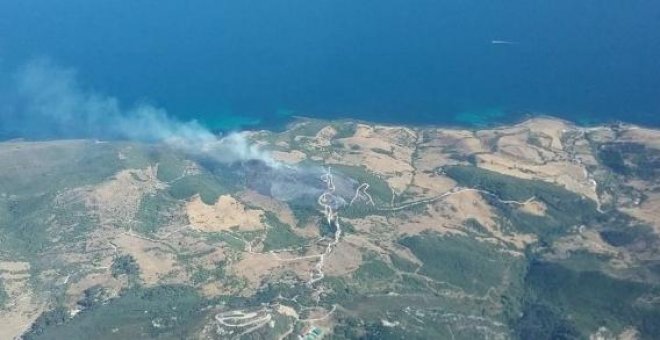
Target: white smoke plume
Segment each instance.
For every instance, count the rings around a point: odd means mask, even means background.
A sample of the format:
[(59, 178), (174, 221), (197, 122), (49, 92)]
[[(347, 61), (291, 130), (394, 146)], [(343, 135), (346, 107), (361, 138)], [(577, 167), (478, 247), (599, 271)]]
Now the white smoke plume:
[(27, 63), (11, 76), (9, 82), (2, 84), (4, 89), (0, 95), (0, 136), (6, 136), (32, 138), (81, 138), (122, 139), (165, 143), (191, 153), (202, 153), (223, 162), (230, 162), (250, 160), (261, 160), (270, 165), (276, 165), (269, 155), (250, 142), (246, 133), (234, 133), (221, 137), (213, 133), (195, 121), (183, 122), (167, 114), (165, 110), (146, 104), (141, 104), (124, 109), (116, 98), (100, 94), (85, 88), (78, 82), (75, 70), (59, 67), (45, 58)]

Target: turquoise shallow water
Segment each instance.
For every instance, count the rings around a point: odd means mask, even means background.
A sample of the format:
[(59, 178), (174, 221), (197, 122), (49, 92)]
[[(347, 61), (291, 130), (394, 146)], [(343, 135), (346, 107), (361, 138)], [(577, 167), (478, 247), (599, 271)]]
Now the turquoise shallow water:
[(218, 131), (246, 127), (278, 128), (296, 115), (326, 118), (352, 118), (389, 123), (481, 126), (516, 121), (531, 113), (554, 115), (583, 124), (622, 121), (660, 127), (660, 2), (648, 0), (613, 1), (591, 0), (556, 0), (552, 1), (424, 0), (283, 0), (242, 0), (178, 2), (72, 0), (68, 1), (26, 0), (0, 2), (0, 66), (10, 70), (35, 57), (47, 57), (62, 65), (76, 68), (81, 82), (101, 93), (112, 94), (124, 103), (149, 101), (183, 120), (196, 119)]

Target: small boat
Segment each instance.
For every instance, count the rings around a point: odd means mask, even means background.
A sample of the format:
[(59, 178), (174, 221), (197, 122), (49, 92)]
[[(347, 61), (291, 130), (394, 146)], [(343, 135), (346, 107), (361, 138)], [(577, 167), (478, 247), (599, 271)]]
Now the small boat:
[(503, 40), (493, 40), (492, 39), (491, 44), (499, 44), (510, 45), (517, 44), (516, 42)]

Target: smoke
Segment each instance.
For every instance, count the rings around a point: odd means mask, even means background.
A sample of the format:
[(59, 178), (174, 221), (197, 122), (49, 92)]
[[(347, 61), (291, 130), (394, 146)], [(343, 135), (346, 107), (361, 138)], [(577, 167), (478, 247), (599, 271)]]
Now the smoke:
[[(60, 67), (45, 59), (28, 62), (8, 77), (0, 77), (0, 138), (17, 137), (34, 139), (73, 138), (114, 139), (162, 143), (202, 159), (216, 161), (233, 167), (235, 163), (246, 178), (250, 189), (296, 205), (316, 208), (316, 198), (326, 190), (326, 184), (319, 179), (326, 171), (319, 166), (285, 166), (273, 160), (268, 153), (250, 141), (249, 132), (237, 132), (222, 136), (216, 135), (196, 121), (181, 121), (168, 114), (165, 110), (146, 104), (123, 107), (117, 98), (98, 93), (81, 85), (74, 70)], [(338, 197), (348, 197), (354, 193), (357, 182), (338, 173), (334, 181)], [(346, 204), (339, 198), (338, 205)]]
[[(319, 208), (317, 201), (320, 195), (327, 191), (328, 187), (326, 182), (322, 181), (322, 177), (327, 173), (327, 169), (319, 165), (289, 166), (271, 167), (259, 161), (250, 161), (241, 164), (245, 179), (246, 187), (251, 190), (274, 198), (280, 201), (288, 202), (292, 208)], [(352, 198), (359, 184), (356, 180), (339, 172), (333, 171), (333, 181), (335, 188), (334, 208), (338, 209), (347, 204), (345, 198)]]
[(45, 58), (29, 62), (21, 67), (9, 77), (4, 77), (6, 81), (0, 92), (0, 137), (5, 136), (31, 138), (79, 138), (120, 139), (151, 142), (162, 142), (190, 153), (202, 153), (222, 162), (234, 162), (254, 159), (263, 161), (270, 165), (276, 165), (267, 153), (250, 143), (246, 133), (232, 133), (223, 137), (216, 135), (195, 121), (181, 121), (169, 115), (165, 110), (146, 104), (139, 104), (125, 109), (116, 98), (98, 93), (84, 87), (79, 83), (75, 70), (58, 66)]

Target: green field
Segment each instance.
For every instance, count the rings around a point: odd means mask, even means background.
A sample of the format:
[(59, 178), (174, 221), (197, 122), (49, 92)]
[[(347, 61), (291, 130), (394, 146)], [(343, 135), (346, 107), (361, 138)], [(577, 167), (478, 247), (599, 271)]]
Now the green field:
[(503, 286), (507, 280), (514, 281), (523, 275), (524, 263), (519, 259), (498, 250), (495, 246), (466, 237), (454, 236), (441, 236), (430, 232), (419, 236), (412, 236), (401, 239), (400, 243), (410, 249), (413, 254), (424, 263), (418, 272), (438, 282), (445, 282), (453, 286), (460, 287), (468, 293), (484, 295), (492, 288)]
[(263, 243), (263, 250), (266, 251), (299, 247), (306, 243), (306, 239), (295, 234), (292, 230), (290, 226), (282, 222), (271, 212), (267, 212), (265, 216), (266, 222), (270, 228), (267, 229), (266, 237)]
[(644, 302), (645, 298), (656, 296), (660, 293), (660, 287), (652, 285), (616, 279), (596, 271), (574, 271), (554, 263), (533, 262), (525, 279), (527, 290), (526, 296), (528, 315), (518, 322), (518, 331), (522, 338), (547, 338), (550, 334), (572, 333), (581, 333), (581, 337), (586, 335), (583, 330), (593, 330), (602, 326), (616, 332), (622, 331), (625, 327), (634, 326), (639, 330), (643, 338), (656, 339), (660, 336), (660, 310), (656, 303)]
[(137, 287), (126, 290), (120, 297), (105, 304), (95, 305), (83, 311), (73, 319), (63, 314), (60, 309), (45, 313), (34, 323), (31, 329), (25, 336), (25, 340), (40, 339), (65, 339), (70, 340), (81, 339), (118, 339), (161, 338), (172, 339), (184, 337), (196, 326), (196, 322), (203, 313), (202, 308), (205, 302), (192, 288), (181, 286), (160, 286), (152, 288)]

